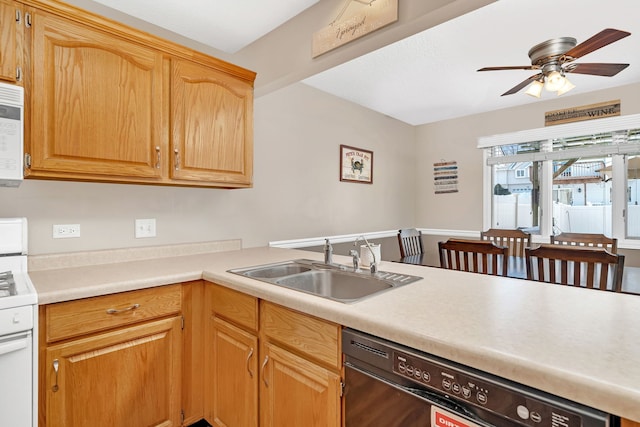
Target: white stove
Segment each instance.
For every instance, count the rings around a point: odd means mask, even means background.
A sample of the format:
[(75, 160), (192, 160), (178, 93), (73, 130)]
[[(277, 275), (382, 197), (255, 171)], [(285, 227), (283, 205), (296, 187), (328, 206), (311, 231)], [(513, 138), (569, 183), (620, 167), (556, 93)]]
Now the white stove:
[(37, 294), (27, 272), (27, 222), (25, 218), (0, 219), (0, 376), (2, 383), (0, 390), (0, 426), (25, 427), (37, 427)]

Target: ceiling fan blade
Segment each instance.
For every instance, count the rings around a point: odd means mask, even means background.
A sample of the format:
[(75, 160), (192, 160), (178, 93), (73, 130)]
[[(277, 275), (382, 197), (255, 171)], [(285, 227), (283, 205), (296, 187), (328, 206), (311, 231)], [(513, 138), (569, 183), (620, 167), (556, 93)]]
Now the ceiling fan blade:
[(501, 95), (502, 96), (508, 95), (516, 93), (528, 85), (541, 76), (541, 74), (540, 73), (532, 76), (526, 79), (506, 92)]
[(615, 29), (608, 28), (595, 35), (574, 47), (565, 53), (564, 56), (576, 59), (612, 43), (617, 41), (630, 35), (631, 33)]
[(566, 66), (564, 71), (579, 74), (586, 74), (591, 75), (606, 76), (610, 77), (614, 76), (629, 66), (629, 64), (605, 63), (585, 63), (575, 64), (575, 63)]
[(530, 70), (537, 69), (530, 65), (526, 66), (515, 66), (495, 67), (486, 67), (476, 70), (479, 71), (487, 71), (508, 70)]

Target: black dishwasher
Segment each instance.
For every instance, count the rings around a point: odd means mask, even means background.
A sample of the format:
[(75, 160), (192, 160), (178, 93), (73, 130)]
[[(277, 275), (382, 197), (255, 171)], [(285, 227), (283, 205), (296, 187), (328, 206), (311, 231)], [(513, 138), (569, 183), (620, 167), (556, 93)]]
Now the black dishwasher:
[(580, 404), (486, 373), (467, 367), (351, 329), (344, 329), (343, 334), (343, 351), (345, 355), (345, 427), (448, 427), (618, 427), (619, 418)]

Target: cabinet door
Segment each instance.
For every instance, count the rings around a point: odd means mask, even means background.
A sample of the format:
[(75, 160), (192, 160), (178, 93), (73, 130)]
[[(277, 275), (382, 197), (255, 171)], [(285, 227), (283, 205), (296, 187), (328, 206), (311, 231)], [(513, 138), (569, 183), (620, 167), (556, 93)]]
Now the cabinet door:
[(47, 427), (81, 427), (180, 426), (180, 413), (181, 317), (174, 317), (75, 340), (47, 348), (45, 376), (46, 422)]
[(172, 140), (171, 145), (172, 155), (171, 178), (178, 180), (215, 182), (230, 187), (247, 187), (251, 185), (253, 162), (253, 89), (252, 84), (211, 68), (185, 61), (175, 60), (172, 66), (171, 102)]
[(261, 426), (280, 427), (296, 427), (300, 426), (313, 427), (340, 427), (340, 376), (314, 364), (270, 343), (264, 343), (263, 348), (261, 370)]
[(9, 0), (0, 0), (0, 79), (16, 82), (17, 56), (17, 18), (16, 14), (18, 10), (17, 3)]
[(212, 344), (212, 376), (211, 381), (213, 389), (211, 396), (210, 421), (214, 426), (235, 427), (254, 427), (258, 425), (258, 342), (257, 337), (218, 318), (214, 319)]
[(163, 134), (163, 81), (162, 56), (159, 52), (78, 23), (39, 11), (32, 18), (33, 44), (32, 136), (30, 149), (31, 165), (28, 175), (80, 179), (128, 181), (126, 178), (159, 178), (162, 174), (163, 160), (161, 156), (168, 139)]

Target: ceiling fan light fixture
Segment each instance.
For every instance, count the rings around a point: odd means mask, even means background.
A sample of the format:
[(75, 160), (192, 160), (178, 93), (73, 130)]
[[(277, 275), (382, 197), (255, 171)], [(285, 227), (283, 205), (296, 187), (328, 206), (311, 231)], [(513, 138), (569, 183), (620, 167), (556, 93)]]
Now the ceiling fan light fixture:
[(560, 72), (556, 71), (552, 71), (545, 76), (545, 89), (552, 92), (560, 90), (566, 83), (566, 79)]
[(575, 88), (575, 85), (572, 83), (565, 77), (565, 83), (557, 92), (557, 96), (560, 96)]
[(544, 84), (539, 80), (535, 80), (529, 87), (525, 93), (536, 98), (540, 98), (542, 90), (544, 86)]

